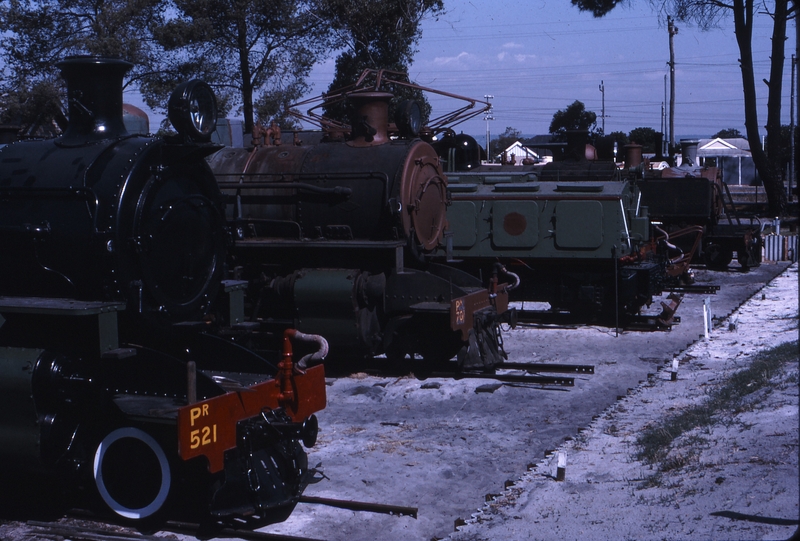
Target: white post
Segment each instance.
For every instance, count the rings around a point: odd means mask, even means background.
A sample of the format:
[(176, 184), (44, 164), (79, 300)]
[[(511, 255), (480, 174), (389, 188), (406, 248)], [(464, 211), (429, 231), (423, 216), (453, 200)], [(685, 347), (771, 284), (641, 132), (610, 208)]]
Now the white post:
[(712, 328), (712, 320), (710, 306), (710, 297), (706, 297), (704, 300), (703, 310), (704, 328), (704, 336), (705, 340), (709, 340), (710, 332)]
[(565, 481), (566, 457), (566, 452), (558, 452), (557, 463), (557, 470), (556, 481)]

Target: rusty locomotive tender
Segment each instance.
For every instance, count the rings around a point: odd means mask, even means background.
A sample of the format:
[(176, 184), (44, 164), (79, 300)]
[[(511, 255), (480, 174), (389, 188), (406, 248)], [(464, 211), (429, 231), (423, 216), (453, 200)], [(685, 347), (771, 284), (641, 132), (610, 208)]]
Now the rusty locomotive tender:
[(296, 138), (284, 143), (275, 128), (266, 129), (252, 148), (225, 148), (208, 159), (228, 202), (228, 217), (234, 236), (234, 266), (249, 285), (246, 306), (249, 324), (263, 328), (287, 326), (323, 335), (330, 341), (332, 355), (365, 358), (385, 354), (391, 364), (421, 356), (426, 367), (439, 366), (456, 355), (460, 371), (491, 371), (504, 360), (499, 325), (514, 316), (507, 308), (508, 291), (517, 280), (492, 261), (481, 269), (484, 279), (433, 259), (447, 231), (447, 181), (434, 148), (418, 136), (421, 129), (418, 104), (408, 100), (397, 105), (396, 122), (389, 122), (391, 94), (385, 91), (387, 72), (367, 72), (354, 87), (325, 95), (321, 102), (345, 101), (355, 109), (350, 125), (320, 116), (318, 123), (323, 129), (312, 143)]
[(652, 219), (658, 221), (666, 231), (672, 232), (690, 225), (703, 229), (702, 242), (695, 252), (695, 260), (704, 262), (709, 269), (726, 270), (735, 252), (742, 271), (760, 265), (762, 244), (761, 234), (762, 225), (759, 219), (753, 216), (742, 216), (735, 208), (728, 186), (722, 181), (720, 168), (713, 166), (701, 166), (697, 157), (698, 140), (686, 139), (681, 141), (682, 161), (679, 166), (660, 169), (649, 168), (642, 158), (640, 145), (630, 145), (625, 171), (628, 176), (635, 181), (642, 193), (643, 204), (647, 205)]
[(63, 135), (55, 139), (19, 141), (0, 149), (0, 391), (0, 467), (6, 480), (16, 477), (29, 484), (33, 475), (58, 480), (63, 490), (124, 520), (152, 522), (180, 508), (212, 521), (245, 517), (259, 524), (283, 520), (291, 512), (312, 475), (302, 443), (312, 447), (316, 438), (315, 412), (325, 407), (324, 368), (320, 365), (298, 371), (292, 361), (292, 342), (311, 339), (319, 351), (309, 354), (317, 358), (325, 355), (324, 339), (288, 330), (275, 364), (223, 337), (216, 330), (241, 320), (241, 286), (225, 279), (227, 250), (221, 194), (204, 158), (219, 147), (208, 142), (216, 117), (214, 96), (207, 84), (194, 81), (178, 87), (169, 102), (170, 117), (179, 134), (172, 137), (128, 135), (122, 120), (122, 79), (131, 65), (123, 60), (94, 57), (71, 57), (58, 64), (68, 88), (69, 124)]

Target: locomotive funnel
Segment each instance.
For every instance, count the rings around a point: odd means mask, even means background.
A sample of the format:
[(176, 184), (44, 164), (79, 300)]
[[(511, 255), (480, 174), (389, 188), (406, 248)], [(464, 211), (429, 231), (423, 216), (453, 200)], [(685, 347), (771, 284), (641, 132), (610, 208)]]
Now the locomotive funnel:
[(352, 122), (353, 136), (352, 146), (376, 146), (389, 142), (388, 130), (389, 118), (389, 103), (393, 97), (391, 93), (370, 91), (348, 93), (348, 99), (352, 101), (355, 111)]
[(623, 147), (625, 151), (625, 166), (630, 169), (638, 166), (642, 163), (643, 159), (643, 148), (641, 144), (631, 143)]
[(93, 56), (72, 56), (57, 64), (68, 86), (68, 109), (69, 123), (63, 135), (60, 139), (60, 143), (70, 145), (79, 145), (96, 141), (121, 137), (129, 135), (123, 123), (122, 84), (123, 77), (134, 65), (122, 59)]
[(697, 166), (697, 153), (699, 144), (699, 140), (693, 139), (683, 139), (680, 141), (682, 154), (682, 161), (681, 165), (690, 166)]
[(588, 130), (584, 129), (575, 129), (573, 130), (567, 130), (566, 134), (567, 142), (565, 159), (575, 161), (593, 160), (597, 158), (594, 155), (594, 147), (588, 148), (592, 145), (588, 145)]

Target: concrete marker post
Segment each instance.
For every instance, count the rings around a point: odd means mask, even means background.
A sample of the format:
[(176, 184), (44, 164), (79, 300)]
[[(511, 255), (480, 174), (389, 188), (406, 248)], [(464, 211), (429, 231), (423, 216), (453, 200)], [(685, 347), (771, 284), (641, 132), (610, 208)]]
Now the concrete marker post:
[(671, 381), (677, 381), (677, 375), (679, 364), (678, 358), (674, 358), (672, 362), (672, 368), (671, 375), (670, 377)]
[(557, 468), (556, 481), (560, 482), (565, 480), (566, 458), (566, 452), (558, 452), (557, 459)]
[(712, 322), (710, 306), (711, 300), (709, 296), (704, 299), (703, 308), (704, 330), (704, 337), (706, 341), (710, 339), (709, 338), (710, 332), (712, 328)]

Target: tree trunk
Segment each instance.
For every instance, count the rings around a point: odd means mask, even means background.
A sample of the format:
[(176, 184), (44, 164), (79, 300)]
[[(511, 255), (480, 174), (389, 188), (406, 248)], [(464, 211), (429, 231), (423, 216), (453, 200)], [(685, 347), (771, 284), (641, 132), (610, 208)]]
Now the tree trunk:
[(243, 17), (239, 19), (237, 26), (237, 41), (242, 85), (241, 89), (242, 97), (244, 124), (244, 133), (248, 134), (252, 133), (254, 125), (254, 115), (252, 75), (249, 60), (249, 50), (247, 42), (247, 24)]
[(770, 214), (775, 215), (780, 215), (781, 209), (780, 197), (775, 195), (778, 190), (782, 191), (782, 183), (776, 181), (772, 173), (768, 159), (761, 144), (759, 131), (752, 51), (752, 34), (753, 8), (754, 0), (733, 0), (733, 7), (736, 38), (740, 52), (740, 60), (743, 84), (746, 133), (754, 163), (765, 189), (768, 201)]
[(767, 146), (766, 150), (770, 168), (774, 181), (771, 185), (764, 184), (770, 206), (770, 214), (776, 216), (782, 215), (786, 208), (787, 200), (783, 183), (783, 173), (781, 163), (781, 147), (784, 143), (781, 139), (781, 106), (782, 78), (785, 59), (784, 47), (786, 39), (788, 0), (776, 0), (775, 4), (770, 73), (770, 78), (767, 83), (769, 88), (766, 131), (767, 135)]

